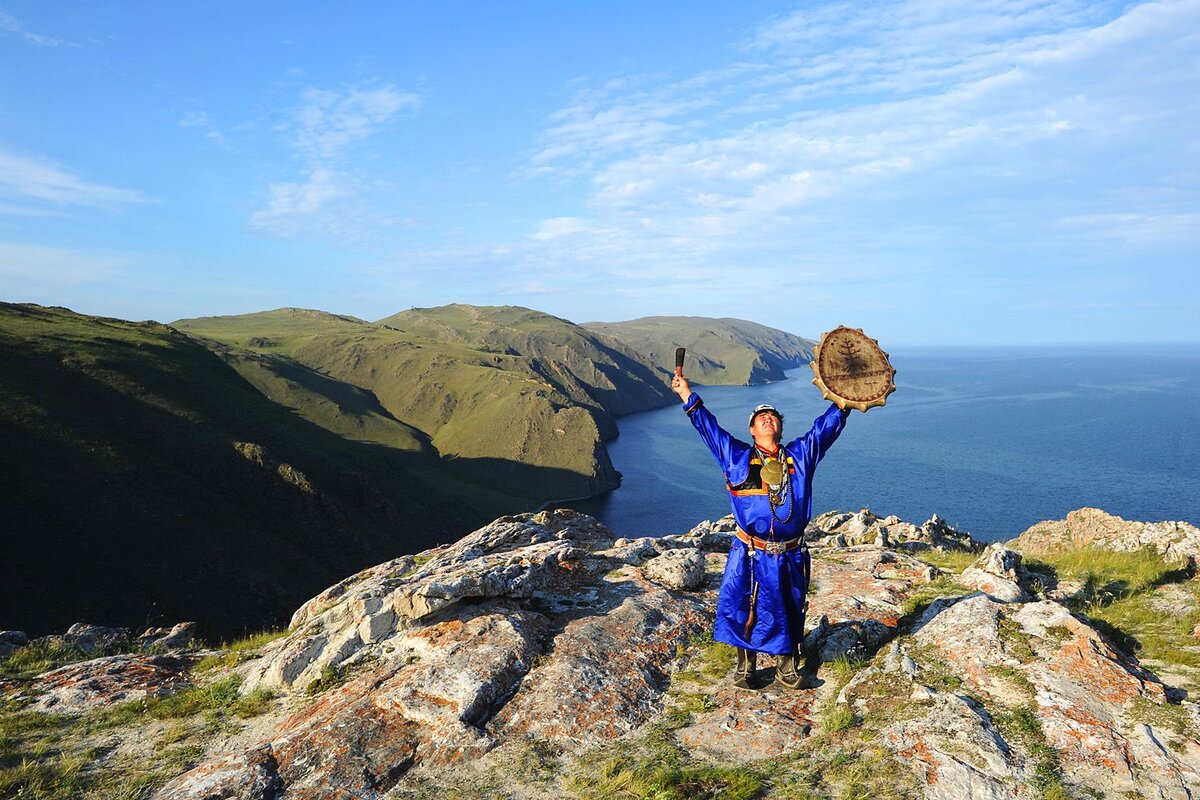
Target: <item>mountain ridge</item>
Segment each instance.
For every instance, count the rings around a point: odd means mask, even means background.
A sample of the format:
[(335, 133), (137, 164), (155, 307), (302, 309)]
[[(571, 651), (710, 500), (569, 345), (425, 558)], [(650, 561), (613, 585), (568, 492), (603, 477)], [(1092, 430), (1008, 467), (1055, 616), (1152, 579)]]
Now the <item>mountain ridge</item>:
[[(7, 368), (0, 378), (0, 424), (7, 445), (0, 457), (0, 481), (15, 499), (9, 519), (20, 539), (8, 552), (19, 575), (0, 590), (2, 615), (37, 633), (96, 615), (111, 622), (164, 624), (171, 617), (198, 618), (205, 635), (230, 635), (280, 618), (297, 597), (340, 570), (452, 537), (498, 514), (535, 508), (557, 499), (593, 496), (619, 485), (604, 444), (617, 434), (617, 415), (675, 401), (666, 386), (668, 371), (617, 340), (529, 308), (461, 306), (409, 310), (375, 323), (313, 309), (282, 308), (253, 314), (180, 321), (181, 327), (75, 314), (67, 309), (5, 303), (0, 306), (0, 346)], [(80, 589), (59, 594), (34, 577), (49, 564)], [(336, 532), (337, 559), (322, 559), (322, 530)], [(129, 551), (150, 553), (139, 571), (117, 554)], [(153, 546), (164, 535), (187, 543), (166, 553)], [(101, 539), (98, 563), (81, 546), (88, 536)], [(233, 603), (229, 598), (250, 593), (255, 603)], [(431, 338), (434, 327), (460, 341)], [(103, 564), (100, 579), (86, 576), (95, 564)], [(263, 580), (248, 565), (266, 563)]]

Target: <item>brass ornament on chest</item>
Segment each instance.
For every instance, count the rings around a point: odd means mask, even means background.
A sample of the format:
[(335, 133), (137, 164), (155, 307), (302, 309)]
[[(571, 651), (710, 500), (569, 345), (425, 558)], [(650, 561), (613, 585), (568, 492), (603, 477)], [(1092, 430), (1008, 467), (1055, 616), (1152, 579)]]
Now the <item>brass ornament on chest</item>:
[(777, 487), (782, 483), (784, 475), (784, 467), (780, 460), (769, 458), (764, 460), (760, 473), (760, 477), (764, 484), (773, 487)]

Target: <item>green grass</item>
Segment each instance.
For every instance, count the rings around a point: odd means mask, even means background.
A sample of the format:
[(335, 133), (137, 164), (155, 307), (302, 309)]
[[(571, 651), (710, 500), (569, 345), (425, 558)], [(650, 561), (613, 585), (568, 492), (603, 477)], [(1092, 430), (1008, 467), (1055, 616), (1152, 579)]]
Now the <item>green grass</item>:
[(821, 728), (822, 732), (834, 733), (845, 731), (857, 723), (855, 715), (846, 704), (836, 704), (823, 715), (821, 722)]
[(1189, 585), (1186, 590), (1198, 596), (1192, 612), (1185, 615), (1166, 614), (1153, 606), (1149, 592), (1117, 598), (1103, 604), (1090, 604), (1083, 611), (1122, 648), (1142, 659), (1148, 659), (1200, 669), (1200, 641), (1191, 633), (1200, 622), (1200, 586)]
[(290, 634), (291, 628), (277, 630), (265, 631), (228, 643), (223, 643), (218, 647), (225, 653), (206, 656), (195, 665), (194, 672), (201, 673), (219, 668), (230, 669), (245, 661), (257, 656), (260, 649), (267, 644)]
[(1171, 703), (1156, 703), (1141, 696), (1136, 696), (1130, 703), (1126, 712), (1130, 718), (1151, 725), (1159, 734), (1168, 733), (1168, 744), (1177, 750), (1186, 750), (1186, 741), (1200, 739), (1200, 727), (1184, 707)]
[(721, 680), (733, 670), (736, 663), (736, 652), (733, 647), (713, 640), (711, 631), (705, 631), (690, 638), (685, 647), (685, 652), (690, 652), (686, 669), (679, 671), (676, 675), (676, 679), (695, 683), (708, 684)]
[(218, 681), (192, 687), (171, 696), (131, 701), (119, 704), (84, 715), (83, 722), (91, 729), (98, 730), (129, 725), (148, 718), (163, 720), (186, 719), (209, 712), (243, 718), (258, 716), (268, 710), (275, 695), (270, 690), (256, 689), (244, 695), (238, 694), (242, 678), (237, 675), (232, 675)]
[(1007, 741), (1021, 743), (1029, 752), (1035, 764), (1034, 773), (1031, 783), (1043, 800), (1064, 800), (1069, 796), (1064, 785), (1061, 761), (1058, 752), (1048, 744), (1040, 722), (1036, 715), (1034, 706), (1030, 703), (991, 712), (992, 721)]
[[(127, 798), (133, 800), (146, 797), (152, 789), (199, 762), (206, 750), (195, 740), (229, 733), (235, 719), (252, 717), (265, 712), (272, 706), (273, 695), (263, 689), (239, 696), (240, 677), (232, 676), (206, 685), (192, 687), (173, 696), (132, 701), (89, 712), (76, 717), (30, 712), (6, 707), (0, 714), (0, 797), (62, 800)], [(99, 770), (91, 766), (99, 755), (92, 745), (113, 728), (136, 728), (154, 720), (165, 720), (170, 723), (158, 735), (156, 751), (147, 761), (136, 763), (125, 761)]]
[(846, 685), (858, 672), (869, 664), (869, 660), (849, 657), (845, 654), (822, 664), (822, 670), (826, 670), (831, 674), (838, 689)]
[(0, 674), (7, 678), (28, 679), (52, 669), (103, 656), (115, 654), (116, 650), (97, 651), (90, 654), (77, 645), (58, 642), (31, 642), (14, 651), (12, 655), (0, 661)]
[(587, 800), (609, 800), (613, 798), (636, 798), (644, 800), (752, 800), (762, 796), (767, 787), (766, 777), (754, 768), (717, 766), (695, 762), (675, 743), (666, 729), (651, 725), (643, 737), (637, 740), (624, 740), (586, 752), (572, 763), (564, 781), (564, 788), (575, 796)]
[(1153, 547), (1148, 546), (1139, 550), (1130, 552), (1116, 552), (1095, 547), (1066, 549), (1059, 553), (1038, 555), (1025, 560), (1026, 566), (1036, 571), (1044, 571), (1048, 567), (1061, 578), (1083, 581), (1089, 602), (1106, 597), (1113, 599), (1142, 591), (1173, 578), (1177, 580), (1185, 576), (1183, 565), (1166, 561)]
[(929, 549), (914, 552), (910, 554), (924, 563), (954, 574), (959, 574), (979, 558), (979, 553), (970, 550), (960, 549)]
[(893, 754), (885, 748), (863, 739), (858, 728), (852, 727), (836, 736), (815, 737), (796, 755), (773, 766), (768, 772), (772, 790), (769, 796), (793, 800), (918, 800), (923, 794), (909, 767), (898, 762)]
[[(1120, 553), (1094, 548), (1082, 548), (1051, 555), (1041, 555), (1029, 562), (1034, 569), (1055, 572), (1059, 577), (1084, 582), (1084, 591), (1069, 603), (1072, 609), (1085, 615), (1118, 646), (1137, 657), (1200, 669), (1200, 647), (1192, 632), (1200, 620), (1200, 588), (1182, 565), (1166, 561), (1150, 546), (1137, 551)], [(1191, 612), (1184, 614), (1167, 614), (1152, 604), (1155, 587), (1172, 583), (1192, 596)]]
[(901, 626), (905, 626), (915, 621), (934, 600), (942, 596), (958, 597), (968, 594), (972, 591), (954, 582), (949, 576), (942, 575), (928, 583), (914, 585), (905, 599), (902, 610)]
[(1020, 624), (1001, 614), (998, 619), (998, 636), (1006, 653), (1025, 663), (1032, 661), (1037, 657), (1031, 645), (1032, 637), (1021, 628)]
[(69, 756), (60, 754), (56, 757), (46, 757), (23, 758), (18, 764), (0, 766), (0, 797), (36, 800), (68, 800), (79, 796), (88, 785), (83, 776), (83, 771), (89, 762), (85, 756)]

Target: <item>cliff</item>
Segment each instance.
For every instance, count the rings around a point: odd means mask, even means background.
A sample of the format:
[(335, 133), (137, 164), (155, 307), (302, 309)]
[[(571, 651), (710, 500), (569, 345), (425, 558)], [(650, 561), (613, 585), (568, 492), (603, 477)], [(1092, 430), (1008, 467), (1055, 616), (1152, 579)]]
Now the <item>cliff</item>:
[[(1200, 593), (1192, 565), (1143, 549), (1136, 563), (1090, 539), (1086, 552), (1117, 556), (1100, 571), (1126, 584), (1126, 595), (1105, 595), (1112, 582), (1071, 560), (1071, 547), (1030, 561), (1003, 544), (983, 549), (936, 518), (917, 524), (865, 512), (824, 514), (809, 527), (815, 564), (808, 641), (823, 657), (820, 688), (793, 692), (772, 683), (749, 693), (731, 687), (732, 652), (707, 635), (732, 522), (728, 519), (658, 539), (623, 540), (585, 515), (558, 511), (503, 517), (453, 544), (376, 565), (333, 585), (298, 608), (284, 634), (213, 650), (105, 657), (46, 671), (32, 656), (55, 642), (18, 646), (4, 664), (4, 746), (47, 766), (89, 753), (94, 762), (75, 769), (71, 796), (183, 798), (466, 797), (911, 797), (915, 798), (1188, 797), (1200, 781), (1200, 709), (1195, 675), (1151, 668), (1141, 657), (1149, 617), (1103, 622), (1104, 614), (1124, 602), (1173, 603), (1180, 624), (1200, 623)], [(1193, 629), (1156, 632), (1156, 646), (1186, 669), (1200, 650)], [(1117, 538), (1145, 524), (1120, 522)], [(1193, 527), (1172, 523), (1170, 530), (1195, 537)]]
[(675, 401), (667, 386), (667, 370), (619, 340), (529, 308), (457, 306), (411, 310), (374, 322), (319, 311), (295, 309), (181, 321), (179, 327), (86, 316), (63, 309), (0, 303), (0, 423), (0, 486), (5, 489), (6, 573), (0, 584), (0, 616), (36, 635), (63, 628), (81, 618), (103, 619), (114, 625), (163, 624), (184, 617), (200, 619), (206, 636), (229, 636), (284, 620), (298, 601), (340, 576), (400, 552), (414, 552), (455, 538), (500, 514), (537, 507), (549, 500), (597, 495), (620, 483), (604, 443), (617, 435), (615, 416)]

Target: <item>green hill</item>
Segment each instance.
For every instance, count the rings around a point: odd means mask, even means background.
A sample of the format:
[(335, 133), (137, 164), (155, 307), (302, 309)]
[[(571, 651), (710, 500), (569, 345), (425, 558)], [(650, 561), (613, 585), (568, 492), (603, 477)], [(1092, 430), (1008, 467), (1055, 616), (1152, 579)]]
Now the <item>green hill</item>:
[[(384, 559), (457, 538), (461, 532), (500, 513), (527, 506), (528, 499), (472, 487), (458, 465), (441, 463), (424, 434), (391, 418), (367, 392), (279, 359), (240, 353), (231, 356), (249, 381), (196, 341), (165, 325), (86, 317), (63, 309), (0, 303), (0, 492), (5, 499), (3, 532), (4, 578), (0, 583), (0, 627), (18, 627), (32, 634), (62, 630), (78, 620), (139, 627), (196, 618), (211, 637), (285, 622), (297, 603), (339, 578)], [(300, 404), (332, 424), (318, 425), (269, 400), (255, 386), (279, 389), (281, 402)]]
[(435, 309), (413, 309), (374, 323), (312, 311), (285, 309), (249, 315), (182, 320), (174, 323), (179, 329), (207, 341), (268, 396), (286, 402), (311, 421), (342, 433), (347, 421), (296, 396), (288, 403), (277, 369), (262, 369), (260, 359), (304, 369), (368, 393), (378, 404), (378, 412), (358, 428), (359, 435), (381, 443), (390, 429), (378, 420), (379, 413), (424, 437), (442, 457), (456, 459), (469, 478), (541, 502), (557, 498), (588, 496), (616, 487), (618, 479), (602, 442), (616, 436), (614, 415), (659, 406), (672, 400), (663, 378), (615, 341), (550, 315), (521, 308), (453, 305)]
[(814, 342), (764, 325), (737, 319), (676, 316), (654, 316), (614, 323), (592, 322), (582, 324), (586, 329), (618, 340), (651, 364), (673, 367), (675, 348), (687, 347), (688, 356), (685, 372), (693, 383), (747, 385), (784, 380), (784, 370), (803, 366), (811, 360)]
[(675, 402), (667, 386), (676, 344), (690, 348), (688, 374), (702, 383), (743, 383), (782, 378), (782, 369), (808, 358), (805, 340), (736, 319), (658, 318), (584, 327), (528, 308), (456, 306), (405, 311), (375, 322), (300, 308), (180, 321), (172, 326), (82, 316), (63, 309), (0, 303), (0, 436), (0, 489), (7, 500), (4, 528), (5, 580), (0, 582), (0, 625), (39, 634), (82, 621), (135, 627), (196, 618), (210, 637), (281, 623), (300, 599), (363, 566), (456, 538), (482, 521), (556, 499), (594, 495), (619, 485), (603, 442), (617, 435), (615, 416)]

